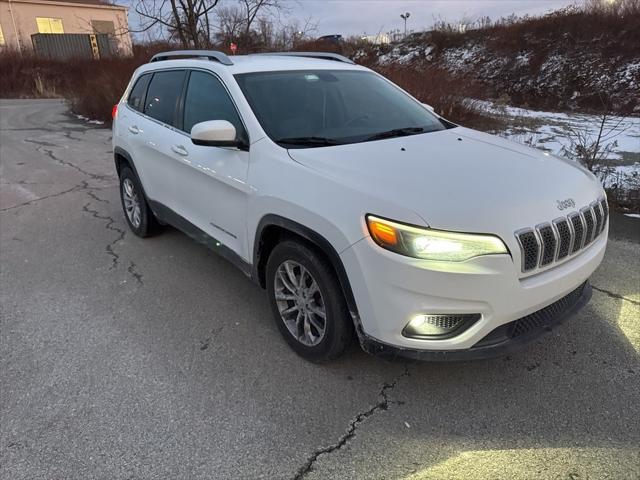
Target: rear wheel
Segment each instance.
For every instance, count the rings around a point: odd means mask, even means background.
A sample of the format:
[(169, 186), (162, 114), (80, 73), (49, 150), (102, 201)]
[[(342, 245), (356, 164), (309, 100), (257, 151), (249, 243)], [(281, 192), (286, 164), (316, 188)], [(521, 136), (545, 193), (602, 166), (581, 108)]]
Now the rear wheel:
[(128, 226), (135, 235), (142, 237), (146, 237), (150, 235), (155, 231), (157, 224), (154, 214), (149, 207), (139, 180), (133, 171), (129, 167), (124, 167), (120, 173), (120, 195), (123, 209)]
[(327, 361), (338, 357), (352, 341), (353, 329), (346, 303), (335, 274), (327, 261), (303, 243), (287, 240), (276, 246), (268, 259), (266, 272), (267, 278), (267, 289), (272, 310), (276, 323), (282, 335), (295, 352), (309, 360), (317, 362)]

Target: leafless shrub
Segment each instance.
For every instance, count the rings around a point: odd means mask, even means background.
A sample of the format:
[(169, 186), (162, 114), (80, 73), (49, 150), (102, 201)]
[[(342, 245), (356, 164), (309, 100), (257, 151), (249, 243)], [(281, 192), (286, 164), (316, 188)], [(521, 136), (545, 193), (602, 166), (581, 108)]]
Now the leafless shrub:
[(625, 118), (613, 116), (609, 111), (605, 111), (600, 117), (598, 128), (594, 131), (586, 127), (567, 127), (569, 143), (562, 148), (561, 153), (565, 156), (579, 162), (593, 173), (606, 188), (610, 202), (614, 207), (636, 211), (640, 211), (640, 176), (637, 169), (629, 172), (618, 171), (612, 161), (612, 155), (618, 146), (617, 137), (623, 134), (628, 128), (624, 124)]
[[(610, 161), (610, 157), (619, 144), (615, 138), (623, 133), (627, 129), (622, 127), (624, 117), (612, 117), (608, 111), (601, 115), (600, 120), (599, 127), (595, 133), (591, 131), (587, 126), (582, 128), (573, 126), (567, 127), (569, 144), (562, 147), (562, 154), (579, 162), (592, 172), (598, 176), (607, 174), (606, 168)], [(602, 176), (601, 180), (606, 180)]]

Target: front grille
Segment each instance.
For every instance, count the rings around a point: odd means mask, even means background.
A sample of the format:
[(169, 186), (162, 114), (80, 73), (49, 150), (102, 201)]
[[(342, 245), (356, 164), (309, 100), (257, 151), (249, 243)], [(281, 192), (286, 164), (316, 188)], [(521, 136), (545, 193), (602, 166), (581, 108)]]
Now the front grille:
[(526, 228), (516, 231), (515, 235), (521, 250), (521, 268), (523, 272), (530, 272), (538, 268), (544, 267), (575, 254), (587, 246), (601, 234), (607, 223), (609, 210), (605, 199), (603, 198), (565, 217), (558, 218), (549, 223), (540, 224), (535, 228)]

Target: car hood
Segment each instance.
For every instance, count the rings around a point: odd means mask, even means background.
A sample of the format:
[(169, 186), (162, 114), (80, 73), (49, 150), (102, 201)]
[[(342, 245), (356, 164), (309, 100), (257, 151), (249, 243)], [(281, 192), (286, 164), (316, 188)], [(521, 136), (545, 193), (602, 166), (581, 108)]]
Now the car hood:
[[(402, 205), (416, 213), (432, 228), (471, 232), (483, 232), (512, 236), (514, 230), (546, 222), (587, 205), (602, 195), (601, 186), (592, 174), (572, 161), (563, 159), (490, 135), (461, 127), (446, 130), (385, 140), (329, 147), (289, 150), (290, 156), (296, 161), (350, 187), (398, 205)], [(576, 207), (560, 210), (558, 202), (572, 198)], [(368, 212), (381, 215), (385, 212)]]

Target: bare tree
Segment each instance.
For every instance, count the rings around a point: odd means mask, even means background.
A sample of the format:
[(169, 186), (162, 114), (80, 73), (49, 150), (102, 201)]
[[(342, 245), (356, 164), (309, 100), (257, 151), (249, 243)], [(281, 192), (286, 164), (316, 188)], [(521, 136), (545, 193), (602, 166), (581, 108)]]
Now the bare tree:
[(318, 22), (311, 17), (307, 17), (301, 21), (294, 19), (289, 23), (281, 28), (280, 36), (281, 41), (277, 47), (282, 50), (288, 50), (296, 47), (296, 44), (309, 40), (310, 37), (318, 31)]
[(210, 45), (211, 29), (210, 14), (221, 0), (136, 0), (134, 4), (134, 10), (143, 19), (140, 31), (146, 31), (155, 27), (160, 26), (180, 42), (184, 48), (202, 48)]
[(216, 38), (223, 44), (227, 45), (233, 41), (237, 41), (240, 36), (245, 30), (245, 18), (242, 11), (236, 4), (232, 6), (224, 6), (217, 9), (217, 27)]
[(217, 9), (217, 29), (216, 36), (217, 40), (224, 44), (234, 42), (238, 44), (243, 51), (260, 50), (266, 48), (272, 48), (275, 43), (280, 43), (279, 38), (281, 34), (288, 26), (277, 27), (275, 23), (280, 23), (280, 14), (289, 11), (284, 0), (236, 0), (233, 5), (228, 4)]
[(255, 21), (258, 15), (278, 13), (286, 8), (282, 0), (239, 0), (240, 8), (242, 9), (244, 20), (245, 35), (248, 36)]

